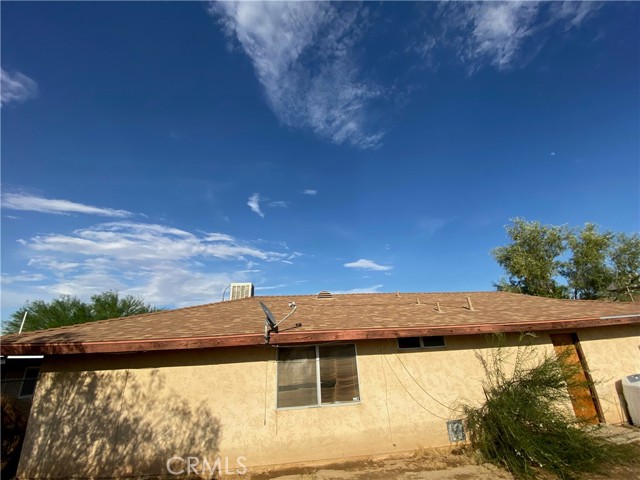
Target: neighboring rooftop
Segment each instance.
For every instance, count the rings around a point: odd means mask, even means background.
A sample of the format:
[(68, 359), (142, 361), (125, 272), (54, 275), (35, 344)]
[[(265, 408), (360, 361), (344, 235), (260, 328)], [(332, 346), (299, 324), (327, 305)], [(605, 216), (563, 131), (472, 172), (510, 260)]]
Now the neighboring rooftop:
[(281, 319), (290, 312), (289, 302), (296, 302), (297, 310), (280, 328), (280, 333), (271, 334), (271, 344), (306, 343), (324, 341), (387, 338), (424, 335), (462, 335), (497, 332), (537, 331), (559, 329), (571, 329), (614, 324), (640, 324), (640, 303), (603, 302), (553, 299), (500, 292), (471, 292), (467, 293), (389, 293), (271, 296), (255, 297), (114, 319), (1, 337), (0, 351), (4, 355), (116, 352), (183, 349), (264, 344), (264, 314), (258, 302), (263, 301), (277, 318)]

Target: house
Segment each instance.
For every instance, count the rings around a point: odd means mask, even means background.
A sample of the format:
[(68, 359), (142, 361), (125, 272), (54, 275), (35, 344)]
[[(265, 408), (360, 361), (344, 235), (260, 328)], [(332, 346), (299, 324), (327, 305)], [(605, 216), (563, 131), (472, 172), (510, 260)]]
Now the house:
[[(569, 349), (586, 376), (598, 381), (593, 391), (581, 392), (572, 402), (577, 417), (615, 424), (629, 422), (619, 387), (622, 377), (640, 372), (640, 304), (551, 299), (499, 292), (451, 293), (382, 293), (335, 295), (322, 291), (317, 295), (254, 297), (4, 337), (0, 348), (3, 355), (45, 354), (19, 466), (18, 478), (119, 477), (130, 475), (167, 475), (212, 469), (241, 473), (247, 468), (392, 453), (444, 445), (462, 439), (460, 401), (481, 402), (484, 373), (477, 356), (488, 356), (496, 347), (488, 333), (505, 333), (504, 351), (512, 353), (518, 348), (520, 332), (536, 332), (531, 344), (540, 353)], [(276, 327), (265, 323), (265, 311), (274, 322), (287, 318)]]

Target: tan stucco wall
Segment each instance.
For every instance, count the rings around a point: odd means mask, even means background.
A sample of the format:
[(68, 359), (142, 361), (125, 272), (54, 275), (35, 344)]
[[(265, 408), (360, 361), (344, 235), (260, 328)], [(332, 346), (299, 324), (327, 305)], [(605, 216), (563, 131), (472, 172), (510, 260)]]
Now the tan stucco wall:
[[(211, 463), (218, 456), (229, 457), (232, 469), (238, 456), (245, 456), (244, 465), (256, 466), (342, 458), (352, 456), (390, 453), (448, 444), (446, 419), (462, 418), (457, 406), (462, 401), (482, 400), (483, 369), (475, 354), (490, 352), (488, 341), (482, 336), (460, 336), (446, 338), (447, 348), (400, 352), (394, 340), (356, 342), (361, 402), (352, 404), (283, 410), (276, 409), (276, 348), (267, 346), (199, 351), (51, 358), (46, 360), (35, 397), (19, 470), (19, 478), (120, 476), (134, 474), (166, 474), (166, 460), (172, 456), (208, 458)], [(596, 352), (591, 368), (610, 361), (601, 352), (607, 348), (607, 339), (584, 339), (584, 352)], [(549, 336), (541, 335), (534, 342), (542, 353), (552, 351)], [(618, 348), (631, 345), (622, 332), (612, 340)], [(619, 367), (610, 367), (611, 375)], [(513, 335), (507, 342), (516, 343)], [(604, 342), (599, 348), (594, 342)]]
[(607, 423), (627, 423), (628, 417), (621, 386), (621, 381), (624, 376), (640, 373), (640, 327), (636, 325), (605, 327), (579, 330), (577, 334), (591, 375), (595, 383), (599, 403)]

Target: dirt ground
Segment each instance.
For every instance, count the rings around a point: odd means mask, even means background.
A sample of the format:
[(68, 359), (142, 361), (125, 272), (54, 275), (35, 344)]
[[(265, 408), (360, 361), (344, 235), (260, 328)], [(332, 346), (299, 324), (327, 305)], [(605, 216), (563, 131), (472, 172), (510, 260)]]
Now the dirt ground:
[[(513, 476), (505, 470), (489, 464), (478, 464), (469, 456), (462, 458), (457, 455), (431, 455), (427, 454), (415, 457), (364, 462), (354, 462), (347, 464), (341, 464), (320, 468), (308, 468), (292, 469), (254, 474), (242, 477), (252, 480), (390, 480), (394, 479), (411, 480), (514, 480)], [(606, 475), (589, 475), (581, 477), (581, 480), (640, 480), (640, 464), (631, 466), (619, 466), (608, 471)]]
[[(474, 454), (469, 449), (452, 448), (419, 451), (411, 455), (400, 458), (374, 459), (347, 462), (321, 466), (301, 466), (249, 474), (241, 477), (250, 480), (420, 480), (513, 480), (513, 476), (508, 472), (490, 464), (480, 464)], [(640, 480), (640, 463), (629, 466), (618, 466), (610, 469), (606, 475), (588, 475), (581, 478), (587, 480)], [(633, 443), (638, 445), (638, 455), (640, 459), (640, 428), (629, 429), (620, 427), (606, 426), (600, 434), (617, 437), (621, 443)]]
[(250, 475), (250, 480), (385, 480), (396, 479), (417, 480), (421, 479), (442, 480), (512, 480), (513, 478), (509, 473), (491, 465), (479, 465), (468, 452), (453, 450), (425, 450), (404, 458), (395, 458), (344, 463), (318, 468), (309, 467), (295, 468)]

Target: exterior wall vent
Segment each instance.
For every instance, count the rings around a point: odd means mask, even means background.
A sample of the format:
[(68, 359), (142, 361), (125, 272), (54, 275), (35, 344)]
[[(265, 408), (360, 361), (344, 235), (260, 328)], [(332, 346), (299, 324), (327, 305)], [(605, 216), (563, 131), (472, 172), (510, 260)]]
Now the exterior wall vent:
[(327, 291), (321, 291), (317, 294), (316, 299), (331, 299), (333, 298), (333, 294), (331, 292)]
[(237, 300), (245, 298), (254, 297), (254, 287), (252, 283), (231, 283), (230, 300)]

